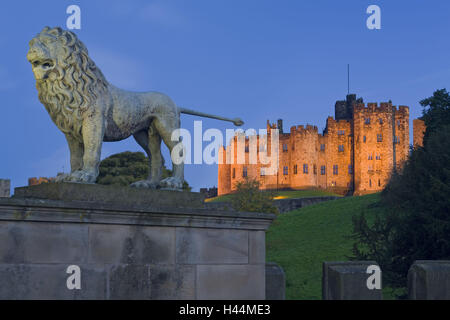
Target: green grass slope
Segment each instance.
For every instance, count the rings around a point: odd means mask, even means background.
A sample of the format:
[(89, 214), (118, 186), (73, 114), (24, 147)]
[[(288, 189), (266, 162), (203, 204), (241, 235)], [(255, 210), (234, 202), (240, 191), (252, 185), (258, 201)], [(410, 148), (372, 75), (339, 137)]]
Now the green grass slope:
[(379, 200), (379, 194), (373, 194), (359, 197), (348, 197), (336, 200), (324, 202), (279, 215), (269, 229), (266, 236), (267, 260), (275, 262), (282, 266), (286, 274), (286, 299), (321, 299), (321, 288), (322, 266), (323, 261), (342, 261), (349, 260), (353, 243), (351, 239), (347, 238), (352, 232), (352, 215), (359, 215), (363, 210), (370, 222), (379, 208), (370, 206)]

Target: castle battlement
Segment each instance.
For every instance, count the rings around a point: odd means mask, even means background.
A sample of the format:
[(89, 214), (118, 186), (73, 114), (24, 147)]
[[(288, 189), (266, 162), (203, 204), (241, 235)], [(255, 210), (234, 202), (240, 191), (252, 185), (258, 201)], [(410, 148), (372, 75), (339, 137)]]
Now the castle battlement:
[(407, 106), (401, 105), (397, 108), (399, 109), (396, 109), (396, 112), (401, 113), (403, 113), (409, 115), (409, 107)]
[(290, 133), (293, 134), (299, 134), (314, 133), (318, 133), (318, 127), (313, 125), (307, 124), (306, 127), (303, 125), (292, 126), (290, 129)]
[(393, 113), (391, 112), (401, 113), (407, 115), (409, 114), (409, 107), (407, 106), (401, 105), (397, 107), (393, 106), (391, 102), (382, 102), (378, 105), (375, 101), (375, 103), (366, 103), (368, 104), (361, 103), (355, 104), (353, 113)]
[(376, 102), (374, 103), (367, 103), (366, 105), (363, 103), (356, 104), (354, 107), (354, 113), (392, 113), (393, 109), (394, 108), (390, 102), (381, 102), (379, 106)]

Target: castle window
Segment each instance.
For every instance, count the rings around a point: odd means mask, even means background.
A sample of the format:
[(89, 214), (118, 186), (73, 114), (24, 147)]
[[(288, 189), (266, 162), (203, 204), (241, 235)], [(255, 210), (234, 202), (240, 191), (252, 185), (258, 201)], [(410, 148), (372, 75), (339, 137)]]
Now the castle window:
[(303, 164), (303, 172), (304, 174), (308, 174), (308, 164)]
[(378, 186), (381, 187), (381, 182), (379, 178), (378, 181)]
[(383, 122), (382, 118), (379, 118), (379, 123), (382, 124), (383, 124)]
[(376, 154), (376, 160), (381, 160), (381, 154)]
[(377, 142), (382, 142), (383, 138), (382, 140), (382, 134), (377, 134)]
[(400, 126), (400, 122), (401, 124), (400, 120), (397, 120), (397, 126)]
[(294, 165), (294, 174), (297, 174), (297, 165)]
[(289, 167), (285, 166), (283, 168), (283, 175), (288, 175), (288, 168)]
[(345, 130), (338, 130), (338, 135), (345, 135)]
[(338, 165), (333, 165), (333, 175), (338, 175)]
[(325, 144), (321, 144), (320, 149), (320, 151), (325, 151)]
[(321, 175), (325, 175), (326, 173), (326, 166), (321, 166)]
[(371, 179), (369, 179), (369, 187), (372, 187)]
[(249, 145), (245, 146), (245, 152), (248, 153), (249, 151), (249, 146), (247, 146)]
[(352, 165), (348, 165), (348, 172), (349, 174), (353, 174), (353, 166)]
[(287, 144), (283, 144), (283, 152), (287, 152), (288, 151), (288, 147)]
[(370, 117), (366, 118), (365, 119), (365, 124), (370, 124)]
[(317, 172), (317, 167), (314, 163), (313, 170), (313, 172), (316, 176)]
[(344, 152), (344, 145), (339, 145), (338, 148), (339, 153), (340, 152)]
[(236, 175), (235, 174), (236, 172), (235, 168), (233, 168), (232, 173), (232, 178), (234, 179)]
[(399, 138), (397, 137), (399, 136), (394, 136), (394, 143), (399, 144), (400, 142)]
[(244, 178), (247, 177), (247, 167), (243, 167), (243, 174), (242, 175)]
[(265, 176), (265, 168), (260, 168), (260, 176)]
[(373, 160), (373, 155), (371, 154), (368, 155), (368, 160)]
[(366, 136), (363, 136), (363, 141), (365, 144), (366, 140)]

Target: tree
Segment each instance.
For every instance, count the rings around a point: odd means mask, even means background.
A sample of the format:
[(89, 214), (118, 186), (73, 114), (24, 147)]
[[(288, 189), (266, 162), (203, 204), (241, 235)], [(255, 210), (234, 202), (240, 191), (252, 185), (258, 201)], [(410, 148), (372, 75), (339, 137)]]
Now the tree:
[[(134, 182), (147, 179), (149, 174), (149, 159), (141, 152), (131, 152), (128, 151), (112, 155), (106, 158), (100, 162), (99, 171), (99, 175), (97, 179), (97, 184), (127, 186)], [(172, 172), (164, 166), (162, 176), (164, 178), (171, 176)], [(189, 191), (192, 189), (185, 180), (183, 184), (183, 189)]]
[(422, 100), (421, 103), (424, 107), (423, 118), (427, 127), (423, 147), (417, 147), (413, 149), (401, 172), (394, 174), (381, 194), (381, 200), (378, 205), (383, 208), (383, 213), (376, 217), (374, 223), (368, 224), (363, 214), (354, 218), (353, 223), (355, 244), (353, 250), (354, 258), (367, 260), (374, 259), (379, 263), (385, 276), (385, 282), (395, 288), (406, 286), (406, 276), (409, 268), (415, 260), (425, 260), (450, 259), (450, 107), (450, 94), (443, 89), (435, 91), (432, 97)]
[(240, 181), (236, 182), (236, 192), (233, 196), (231, 201), (233, 209), (238, 211), (253, 212), (278, 213), (278, 208), (273, 205), (273, 200), (274, 196), (273, 192), (269, 191), (263, 191), (259, 189), (260, 185), (259, 181), (247, 177)]
[(420, 103), (423, 107), (423, 113), (422, 120), (424, 120), (427, 129), (426, 130), (424, 138), (425, 142), (427, 138), (431, 133), (435, 132), (444, 126), (450, 124), (450, 96), (446, 89), (435, 90), (432, 97), (427, 98), (420, 101)]

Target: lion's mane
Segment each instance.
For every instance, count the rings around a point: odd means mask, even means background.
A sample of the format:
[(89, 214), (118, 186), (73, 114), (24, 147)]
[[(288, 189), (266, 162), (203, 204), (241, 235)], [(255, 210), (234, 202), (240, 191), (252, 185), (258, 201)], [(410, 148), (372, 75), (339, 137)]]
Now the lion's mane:
[(39, 100), (44, 104), (52, 119), (62, 132), (73, 135), (74, 137), (81, 138), (82, 122), (82, 117), (83, 113), (93, 108), (98, 96), (107, 91), (107, 87), (108, 83), (100, 70), (90, 58), (86, 47), (77, 37), (73, 32), (63, 30), (59, 27), (53, 28), (46, 27), (29, 43), (32, 45), (34, 41), (40, 41), (44, 46), (50, 37), (55, 38), (58, 43), (62, 48), (63, 56), (52, 57), (56, 63), (51, 75), (46, 80), (37, 82)]

